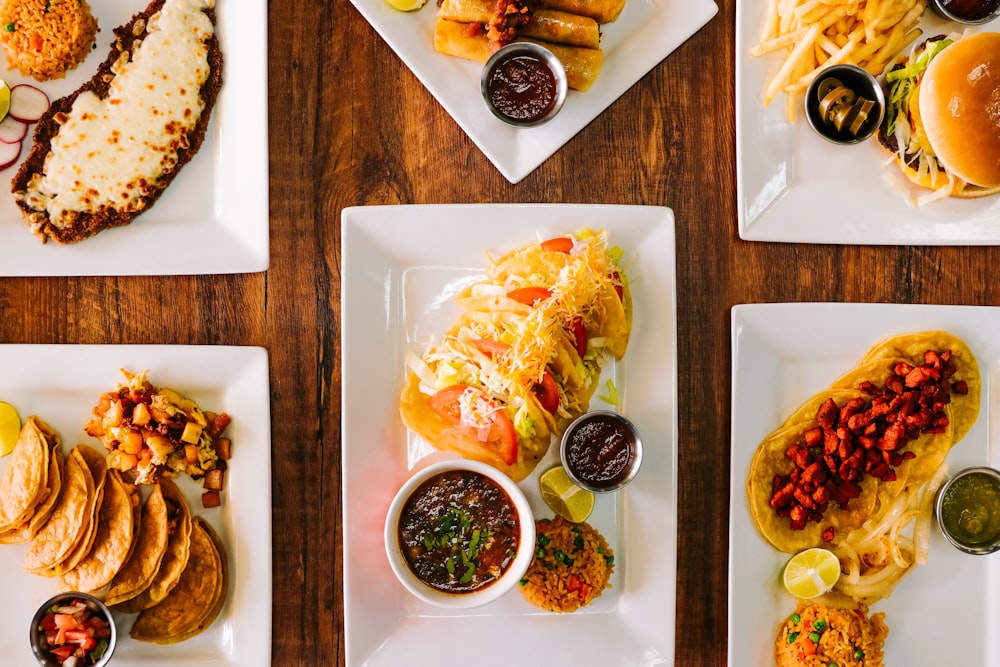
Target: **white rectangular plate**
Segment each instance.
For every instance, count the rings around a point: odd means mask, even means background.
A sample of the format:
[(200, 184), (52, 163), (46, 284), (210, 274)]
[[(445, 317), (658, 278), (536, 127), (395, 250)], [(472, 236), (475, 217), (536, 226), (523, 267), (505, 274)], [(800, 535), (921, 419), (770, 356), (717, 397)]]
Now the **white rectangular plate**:
[(433, 49), (433, 36), (437, 8), (433, 0), (416, 12), (404, 13), (394, 10), (383, 0), (351, 0), (354, 5), (507, 180), (515, 184), (536, 168), (716, 14), (718, 6), (711, 0), (628, 0), (618, 20), (601, 26), (604, 59), (600, 73), (592, 87), (585, 92), (571, 90), (560, 113), (546, 124), (532, 128), (513, 128), (496, 119), (487, 108), (480, 94), (481, 64), (441, 54)]
[[(735, 306), (732, 313), (732, 430), (729, 593), (729, 666), (774, 664), (774, 643), (779, 623), (795, 609), (795, 599), (785, 592), (779, 578), (789, 555), (780, 553), (758, 536), (746, 503), (745, 482), (752, 455), (761, 440), (780, 425), (794, 409), (855, 366), (872, 345), (894, 334), (946, 329), (966, 341), (978, 359), (983, 379), (983, 401), (978, 420), (966, 437), (949, 453), (946, 462), (953, 471), (970, 465), (1000, 465), (997, 434), (1000, 397), (991, 392), (992, 381), (1000, 378), (1000, 342), (994, 333), (1000, 325), (999, 308), (876, 304), (791, 303)], [(873, 605), (872, 612), (885, 611), (889, 633), (885, 648), (886, 665), (957, 665), (983, 667), (1000, 664), (1000, 636), (993, 630), (1000, 619), (1000, 598), (996, 594), (996, 582), (1000, 580), (1000, 558), (966, 556), (950, 546), (934, 526), (927, 565), (914, 568), (893, 591), (892, 596)]]
[[(223, 84), (203, 143), (197, 155), (185, 166), (152, 209), (127, 226), (104, 231), (82, 242), (63, 247), (51, 241), (43, 245), (27, 228), (10, 192), (10, 182), (30, 148), (34, 126), (30, 127), (18, 163), (0, 172), (0, 276), (171, 275), (239, 273), (265, 271), (269, 262), (269, 246), (266, 24), (267, 3), (262, 0), (216, 0), (217, 31), (224, 57)], [(43, 90), (53, 100), (71, 93), (91, 77), (110, 52), (114, 29), (145, 8), (145, 1), (105, 0), (90, 3), (99, 24), (95, 49), (76, 69), (69, 71), (65, 79), (38, 83), (14, 70), (2, 75), (10, 86), (27, 82)]]
[[(264, 348), (245, 347), (179, 346), (1, 345), (0, 350), (0, 399), (16, 406), (23, 420), (36, 414), (60, 434), (65, 453), (78, 443), (87, 443), (103, 452), (103, 446), (82, 430), (101, 394), (113, 390), (123, 378), (120, 367), (133, 372), (149, 370), (149, 381), (158, 386), (168, 386), (194, 399), (203, 409), (228, 413), (233, 419), (227, 432), (234, 444), (227, 474), (223, 502), (220, 509), (203, 509), (201, 502), (201, 485), (186, 477), (175, 480), (186, 495), (192, 513), (206, 518), (219, 533), (228, 551), (230, 574), (228, 600), (214, 624), (201, 634), (179, 644), (161, 646), (134, 641), (128, 635), (133, 616), (117, 615), (119, 638), (113, 664), (122, 667), (165, 667), (169, 665), (193, 663), (247, 667), (265, 667), (271, 665), (271, 567), (270, 438), (268, 360)], [(22, 564), (28, 545), (0, 545), (0, 581), (4, 602), (0, 607), (0, 653), (6, 665), (35, 665), (27, 639), (30, 622), (35, 609), (57, 590), (52, 580), (22, 572)]]
[[(415, 664), (508, 666), (522, 664), (672, 665), (674, 643), (676, 544), (676, 361), (674, 220), (670, 209), (655, 207), (551, 205), (459, 205), (349, 208), (343, 212), (343, 357), (342, 462), (344, 533), (344, 590), (346, 655), (348, 667)], [(532, 607), (516, 590), (481, 608), (454, 613), (421, 603), (402, 588), (389, 567), (382, 538), (387, 505), (415, 465), (432, 450), (407, 430), (398, 416), (398, 397), (404, 378), (406, 349), (419, 353), (431, 336), (443, 335), (459, 312), (452, 297), (468, 280), (484, 274), (486, 250), (496, 253), (585, 227), (608, 230), (611, 243), (623, 248), (633, 297), (634, 322), (629, 347), (623, 361), (608, 369), (619, 391), (620, 410), (637, 424), (645, 447), (641, 471), (622, 493), (600, 496), (589, 522), (606, 536), (616, 555), (612, 587), (590, 606), (572, 614), (552, 614)], [(556, 444), (522, 485), (537, 516), (552, 516), (537, 490), (537, 475), (559, 460)]]
[[(759, 40), (766, 4), (750, 0), (738, 0), (736, 22), (736, 78), (737, 176), (739, 235), (746, 240), (815, 243), (898, 245), (991, 245), (1000, 243), (1000, 196), (969, 200), (941, 200), (915, 209), (883, 182), (883, 169), (889, 155), (874, 139), (855, 146), (838, 146), (826, 141), (810, 128), (800, 108), (794, 123), (787, 122), (783, 92), (768, 108), (762, 102), (765, 84), (778, 69), (783, 55), (776, 53), (753, 59), (748, 52)], [(922, 21), (923, 37), (955, 31), (959, 24), (943, 22), (928, 8)], [(981, 30), (1000, 30), (1000, 20), (976, 29)]]

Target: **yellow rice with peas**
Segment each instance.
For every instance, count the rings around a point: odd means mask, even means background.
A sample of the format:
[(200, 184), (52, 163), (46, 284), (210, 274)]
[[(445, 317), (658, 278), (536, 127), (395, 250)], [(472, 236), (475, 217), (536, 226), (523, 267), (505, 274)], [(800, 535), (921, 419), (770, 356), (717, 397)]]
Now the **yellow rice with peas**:
[(883, 667), (883, 646), (888, 634), (888, 629), (884, 621), (884, 613), (880, 612), (869, 616), (867, 607), (862, 604), (856, 609), (829, 607), (800, 600), (797, 610), (779, 625), (776, 643), (776, 667)]
[(610, 587), (610, 578), (614, 568), (614, 554), (603, 536), (586, 522), (572, 523), (557, 516), (554, 520), (543, 519), (536, 521), (536, 551), (534, 559), (520, 582), (520, 590), (528, 601), (545, 610), (557, 612), (571, 612), (589, 604)]
[(64, 77), (67, 70), (75, 67), (84, 60), (93, 47), (98, 25), (86, 0), (0, 0), (0, 41), (5, 49), (10, 69), (18, 69), (21, 74), (42, 81)]

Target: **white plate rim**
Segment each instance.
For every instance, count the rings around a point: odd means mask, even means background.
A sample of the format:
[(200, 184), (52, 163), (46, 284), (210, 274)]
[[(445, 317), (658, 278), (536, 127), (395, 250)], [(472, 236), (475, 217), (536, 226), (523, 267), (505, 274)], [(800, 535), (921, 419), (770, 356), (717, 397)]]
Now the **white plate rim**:
[[(975, 352), (983, 375), (983, 403), (977, 424), (946, 460), (952, 470), (985, 462), (995, 467), (1000, 463), (1000, 444), (997, 440), (999, 396), (990, 389), (1000, 378), (1000, 347), (989, 338), (990, 328), (1000, 324), (1000, 308), (987, 306), (805, 302), (734, 305), (731, 313), (732, 381), (730, 521), (729, 535), (728, 664), (732, 667), (751, 661), (773, 661), (773, 639), (780, 620), (794, 609), (795, 601), (781, 589), (780, 572), (786, 559), (758, 536), (750, 520), (745, 495), (746, 467), (757, 443), (791, 411), (815, 392), (823, 389), (883, 337), (906, 332), (947, 330), (963, 338)], [(949, 546), (936, 526), (932, 532), (929, 564), (910, 572), (890, 598), (874, 605), (872, 612), (885, 611), (889, 628), (886, 663), (932, 664), (941, 658), (937, 639), (966, 628), (983, 642), (948, 643), (949, 657), (943, 661), (966, 665), (994, 665), (1000, 657), (1000, 643), (985, 629), (1000, 619), (1000, 601), (987, 594), (981, 580), (1000, 581), (1000, 559), (965, 557)], [(770, 387), (782, 385), (776, 401)]]
[[(123, 667), (160, 667), (189, 662), (262, 667), (271, 665), (272, 571), (269, 359), (266, 349), (252, 346), (3, 344), (0, 348), (5, 374), (0, 379), (0, 399), (16, 405), (23, 419), (34, 412), (59, 431), (65, 452), (79, 441), (101, 448), (98, 441), (82, 437), (83, 421), (76, 430), (55, 427), (61, 421), (74, 424), (90, 415), (74, 412), (72, 418), (60, 416), (59, 404), (79, 404), (84, 393), (96, 402), (101, 393), (112, 390), (122, 376), (118, 369), (149, 370), (149, 379), (156, 384), (172, 386), (197, 399), (204, 392), (221, 397), (221, 405), (202, 405), (206, 409), (228, 411), (233, 418), (229, 431), (233, 447), (221, 513), (201, 508), (196, 482), (185, 479), (176, 480), (187, 495), (193, 514), (204, 516), (220, 532), (227, 547), (230, 567), (229, 598), (219, 618), (205, 633), (180, 644), (161, 646), (142, 644), (128, 638), (128, 626), (119, 626), (119, 640), (114, 663)], [(35, 607), (56, 591), (49, 581), (21, 572), (18, 559), (12, 566), (14, 580), (24, 588), (26, 601), (17, 612), (24, 622), (9, 626), (15, 637), (3, 639), (5, 645), (14, 643), (26, 662), (32, 660), (24, 635)], [(19, 559), (25, 545), (1, 545), (0, 557)], [(44, 399), (45, 411), (18, 402), (18, 391), (33, 402)]]
[[(203, 145), (151, 210), (126, 227), (108, 230), (80, 243), (62, 246), (50, 241), (43, 245), (25, 226), (9, 192), (0, 198), (0, 276), (200, 275), (261, 272), (269, 267), (269, 188), (267, 70), (267, 3), (263, 0), (217, 0), (217, 32), (224, 55), (223, 82)], [(39, 83), (8, 71), (3, 78), (11, 85), (25, 81), (41, 88), (54, 98), (64, 96), (88, 79), (108, 54), (114, 28), (141, 9), (120, 1), (92, 7), (99, 22), (97, 46), (84, 62), (62, 80)], [(17, 165), (4, 170), (5, 184), (15, 175)], [(31, 141), (26, 139), (18, 164), (26, 157)]]
[[(633, 531), (654, 518), (650, 511), (639, 517), (639, 509), (655, 507), (656, 536), (649, 543), (663, 546), (650, 591), (635, 587), (652, 555), (630, 551), (622, 556), (623, 592), (610, 611), (561, 615), (538, 613), (517, 596), (492, 603), (514, 607), (483, 607), (478, 613), (462, 615), (436, 613), (409, 599), (391, 574), (382, 543), (382, 526), (389, 501), (407, 475), (408, 461), (398, 449), (406, 442), (406, 430), (396, 415), (395, 399), (402, 376), (403, 340), (393, 342), (393, 331), (382, 319), (399, 316), (397, 299), (378, 297), (378, 313), (366, 318), (357, 316), (378, 292), (389, 292), (406, 267), (480, 267), (484, 249), (502, 250), (540, 235), (562, 233), (586, 226), (607, 228), (613, 242), (621, 242), (621, 234), (651, 234), (650, 249), (673, 243), (673, 215), (667, 208), (599, 205), (524, 204), (498, 205), (461, 204), (354, 207), (342, 211), (343, 282), (342, 303), (342, 451), (344, 570), (344, 636), (348, 667), (392, 664), (392, 651), (404, 649), (415, 659), (424, 653), (427, 639), (447, 628), (449, 640), (461, 642), (501, 623), (524, 641), (520, 655), (516, 644), (500, 646), (476, 658), (497, 666), (525, 656), (523, 646), (531, 646), (531, 656), (540, 659), (559, 642), (548, 645), (534, 639), (537, 634), (571, 633), (577, 644), (596, 633), (612, 635), (614, 629), (648, 639), (653, 623), (657, 637), (646, 656), (649, 665), (672, 664), (676, 557), (676, 445), (643, 458), (651, 473), (640, 483), (643, 471), (627, 489), (618, 507)], [(658, 253), (659, 269), (649, 273), (642, 295), (632, 291), (637, 304), (658, 303), (649, 323), (657, 324), (662, 355), (650, 366), (675, 369), (676, 347), (673, 252)], [(648, 403), (624, 398), (631, 418), (640, 407), (639, 429), (653, 428), (666, 441), (676, 444), (676, 370), (663, 383), (658, 418), (644, 414)], [(649, 344), (651, 332), (637, 335), (646, 316), (637, 309), (629, 355)], [(358, 353), (368, 347), (399, 370), (372, 374), (370, 361), (374, 352)], [(450, 245), (464, 235), (458, 256), (449, 258), (439, 245), (450, 228)], [(371, 630), (385, 612), (396, 616), (387, 635)], [(380, 400), (384, 404), (376, 411), (363, 414), (361, 406)], [(354, 442), (396, 442), (395, 446), (381, 444), (361, 450)], [(626, 665), (638, 658), (632, 655), (606, 663)], [(376, 385), (368, 392), (361, 386), (366, 382)], [(472, 260), (464, 250), (475, 247)], [(640, 618), (647, 607), (656, 612)], [(624, 626), (619, 617), (627, 618), (632, 627)], [(503, 228), (492, 223), (507, 221)]]
[[(801, 243), (873, 245), (995, 245), (1000, 243), (1000, 198), (940, 201), (915, 210), (883, 183), (882, 166), (889, 156), (872, 141), (856, 146), (835, 146), (818, 137), (808, 126), (801, 112), (793, 126), (786, 121), (783, 94), (766, 109), (761, 100), (765, 81), (777, 68), (781, 58), (776, 53), (753, 59), (748, 50), (756, 43), (763, 18), (762, 7), (746, 0), (736, 0), (736, 54), (735, 59), (737, 191), (738, 233), (743, 240)], [(928, 8), (920, 24), (924, 32), (918, 41), (932, 35), (952, 32), (961, 26), (941, 20)], [(975, 27), (975, 31), (1000, 29), (1000, 20)], [(830, 205), (816, 206), (818, 200)]]
[(508, 127), (491, 115), (479, 95), (480, 64), (435, 53), (432, 43), (435, 6), (431, 3), (414, 13), (399, 13), (381, 0), (350, 0), (354, 6), (505, 178), (512, 183), (518, 183), (546, 160), (652, 69), (716, 15), (718, 8), (714, 0), (685, 0), (682, 4), (669, 0), (628, 0), (618, 20), (601, 26), (604, 59), (600, 75), (587, 92), (570, 91), (562, 110), (555, 118), (542, 126), (520, 129)]

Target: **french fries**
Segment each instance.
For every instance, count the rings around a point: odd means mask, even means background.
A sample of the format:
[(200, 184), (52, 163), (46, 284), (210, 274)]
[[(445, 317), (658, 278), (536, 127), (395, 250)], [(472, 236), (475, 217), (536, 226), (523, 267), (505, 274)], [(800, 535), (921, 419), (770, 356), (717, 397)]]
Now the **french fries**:
[(763, 95), (764, 105), (770, 105), (783, 91), (786, 95), (786, 116), (790, 122), (794, 121), (800, 104), (800, 96), (820, 70), (831, 65), (845, 63), (856, 65), (878, 77), (892, 59), (922, 33), (918, 24), (925, 10), (926, 0), (769, 0), (761, 35), (757, 44), (750, 49), (750, 55), (756, 57), (781, 52), (784, 58), (777, 70), (766, 83)]

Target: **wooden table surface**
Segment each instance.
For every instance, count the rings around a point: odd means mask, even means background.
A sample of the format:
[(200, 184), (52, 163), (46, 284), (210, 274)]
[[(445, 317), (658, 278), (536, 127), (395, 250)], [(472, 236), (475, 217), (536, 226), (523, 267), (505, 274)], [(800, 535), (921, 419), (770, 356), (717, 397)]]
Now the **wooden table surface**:
[(745, 302), (812, 301), (997, 304), (1000, 296), (991, 274), (1000, 263), (1000, 249), (989, 247), (867, 247), (745, 243), (737, 235), (734, 104), (734, 0), (720, 0), (719, 14), (519, 185), (508, 184), (347, 0), (275, 0), (268, 3), (271, 257), (269, 270), (261, 274), (181, 277), (14, 278), (0, 280), (0, 343), (136, 343), (262, 345), (270, 352), (273, 498), (273, 665), (336, 665), (344, 662), (340, 471), (340, 211), (345, 206), (406, 203), (555, 202), (666, 205), (676, 214), (679, 445), (676, 665), (726, 665), (730, 416), (730, 307)]

